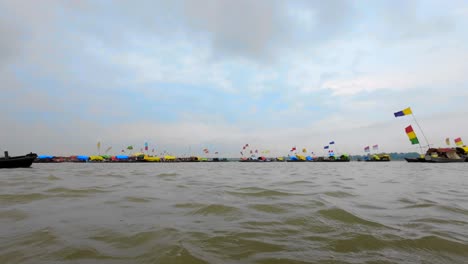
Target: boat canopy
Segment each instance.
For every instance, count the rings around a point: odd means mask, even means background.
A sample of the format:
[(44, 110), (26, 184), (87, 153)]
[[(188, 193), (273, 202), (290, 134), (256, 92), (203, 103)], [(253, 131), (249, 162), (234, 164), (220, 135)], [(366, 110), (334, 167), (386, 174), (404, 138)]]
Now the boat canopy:
[(76, 158), (79, 160), (85, 161), (89, 160), (89, 156), (83, 155), (78, 155)]
[(121, 160), (125, 160), (129, 159), (129, 156), (125, 155), (119, 155), (115, 156), (116, 158)]
[(48, 155), (40, 155), (36, 158), (41, 159), (52, 159), (56, 156)]
[(88, 158), (92, 161), (102, 161), (105, 159), (101, 156), (91, 156)]
[(161, 160), (160, 157), (152, 157), (145, 155), (144, 158), (145, 161), (154, 162), (159, 162)]

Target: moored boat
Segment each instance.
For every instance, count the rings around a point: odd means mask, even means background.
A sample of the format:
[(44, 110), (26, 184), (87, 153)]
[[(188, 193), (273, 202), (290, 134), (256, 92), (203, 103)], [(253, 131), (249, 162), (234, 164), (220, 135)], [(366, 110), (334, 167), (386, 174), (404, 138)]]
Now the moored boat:
[(7, 151), (5, 151), (5, 157), (1, 158), (0, 159), (0, 168), (25, 168), (30, 167), (33, 162), (37, 157), (37, 154), (30, 152), (32, 153), (22, 156), (14, 156), (10, 157)]
[(390, 155), (386, 154), (379, 154), (381, 155), (374, 154), (376, 155), (372, 155), (368, 160), (367, 158), (366, 162), (389, 162), (391, 160)]
[(456, 149), (450, 148), (430, 148), (426, 153), (426, 154), (425, 158), (427, 162), (434, 163), (450, 163), (465, 162), (466, 158), (462, 157), (458, 154)]

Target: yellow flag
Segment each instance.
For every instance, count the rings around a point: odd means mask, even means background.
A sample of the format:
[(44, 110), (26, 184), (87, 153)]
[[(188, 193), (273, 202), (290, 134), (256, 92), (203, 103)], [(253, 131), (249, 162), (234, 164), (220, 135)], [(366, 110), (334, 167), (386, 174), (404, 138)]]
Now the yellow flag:
[(306, 148), (303, 148), (302, 151), (303, 153), (307, 153), (307, 152)]
[(450, 145), (450, 139), (448, 138), (446, 138), (445, 143), (446, 141), (446, 145)]
[(97, 144), (98, 151), (100, 151), (101, 144), (100, 140)]
[(412, 114), (412, 111), (410, 107), (407, 108), (402, 111), (404, 115), (408, 115)]

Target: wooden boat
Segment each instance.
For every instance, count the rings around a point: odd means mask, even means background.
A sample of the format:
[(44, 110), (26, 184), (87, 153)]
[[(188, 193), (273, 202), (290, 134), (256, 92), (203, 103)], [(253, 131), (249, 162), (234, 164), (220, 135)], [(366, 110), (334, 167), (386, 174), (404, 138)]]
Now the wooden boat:
[(341, 155), (340, 157), (336, 158), (333, 156), (327, 157), (329, 158), (320, 157), (315, 160), (312, 161), (317, 162), (350, 162), (350, 159), (348, 155)]
[(37, 156), (36, 154), (31, 152), (32, 153), (22, 156), (15, 156), (11, 157), (9, 156), (7, 151), (5, 151), (5, 157), (1, 158), (0, 159), (0, 168), (25, 168), (30, 167)]
[(389, 155), (385, 154), (380, 154), (382, 155), (374, 155), (370, 157), (370, 158), (365, 161), (367, 162), (389, 162), (391, 160)]
[(425, 155), (426, 162), (435, 163), (450, 163), (465, 162), (466, 157), (460, 157), (456, 150), (457, 149), (449, 148), (430, 148), (426, 153), (426, 157)]

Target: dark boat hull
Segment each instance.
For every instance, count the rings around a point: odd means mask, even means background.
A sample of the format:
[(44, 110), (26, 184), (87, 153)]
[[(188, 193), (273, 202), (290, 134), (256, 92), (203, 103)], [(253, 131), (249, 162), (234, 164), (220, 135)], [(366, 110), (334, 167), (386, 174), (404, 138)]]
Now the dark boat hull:
[(24, 156), (16, 156), (12, 157), (0, 158), (0, 169), (5, 168), (25, 168), (30, 167), (38, 155), (32, 153)]
[(339, 160), (314, 160), (314, 162), (350, 162), (350, 160), (341, 160), (337, 159)]
[(423, 158), (406, 158), (404, 159), (408, 162), (415, 163), (423, 163), (428, 161)]
[(366, 162), (390, 162), (390, 160), (366, 160)]
[(433, 163), (454, 163), (465, 162), (465, 160), (463, 159), (458, 159), (442, 158), (432, 158), (426, 162)]

